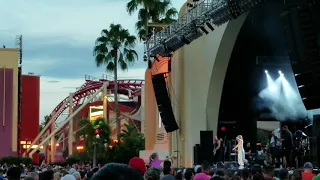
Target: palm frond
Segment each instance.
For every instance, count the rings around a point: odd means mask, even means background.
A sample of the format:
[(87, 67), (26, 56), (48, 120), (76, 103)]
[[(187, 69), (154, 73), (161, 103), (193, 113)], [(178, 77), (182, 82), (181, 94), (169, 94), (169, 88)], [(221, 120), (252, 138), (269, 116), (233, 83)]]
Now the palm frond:
[(123, 53), (125, 58), (127, 62), (132, 63), (136, 61), (137, 59), (138, 61), (138, 55), (136, 51), (132, 49), (130, 49), (124, 48)]
[(140, 41), (145, 39), (147, 32), (145, 28), (140, 28), (142, 29), (139, 29), (138, 33), (139, 39)]
[(99, 67), (100, 67), (106, 63), (106, 58), (105, 54), (97, 54), (95, 58), (96, 66)]
[(147, 9), (143, 8), (139, 10), (138, 13), (138, 19), (143, 20), (141, 19), (146, 19), (144, 20), (148, 19), (149, 14)]
[(130, 14), (128, 15), (132, 15), (132, 13), (133, 13), (138, 9), (139, 3), (138, 5), (136, 0), (132, 0), (128, 2), (126, 6), (127, 12)]
[(106, 71), (111, 72), (113, 72), (115, 69), (116, 68), (114, 63), (112, 62), (110, 62), (107, 64)]
[(118, 60), (121, 70), (125, 71), (126, 70), (128, 69), (128, 66), (125, 60), (124, 59), (123, 53), (120, 53), (119, 55), (119, 59)]
[(93, 52), (94, 56), (100, 54), (105, 54), (109, 52), (107, 51), (109, 51), (106, 43), (102, 43), (97, 45), (94, 47), (94, 48)]
[(96, 40), (95, 44), (98, 45), (103, 44), (108, 42), (108, 38), (104, 36), (100, 36), (102, 37), (98, 37)]
[(124, 47), (126, 47), (133, 48), (136, 44), (136, 37), (132, 35), (128, 34), (128, 37), (127, 35), (124, 43)]
[(136, 30), (140, 31), (138, 30), (145, 28), (146, 27), (146, 23), (145, 22), (147, 21), (142, 20), (138, 20), (135, 25), (136, 29)]
[(171, 8), (167, 10), (165, 14), (166, 18), (174, 19), (177, 18), (178, 11), (176, 10), (178, 9), (172, 8)]

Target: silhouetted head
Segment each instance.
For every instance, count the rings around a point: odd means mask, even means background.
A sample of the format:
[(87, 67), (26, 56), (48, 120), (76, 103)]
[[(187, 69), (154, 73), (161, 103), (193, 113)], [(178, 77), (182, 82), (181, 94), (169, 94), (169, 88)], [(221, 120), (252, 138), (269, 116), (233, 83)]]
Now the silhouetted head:
[(53, 180), (54, 178), (54, 171), (50, 170), (49, 170), (42, 172), (39, 177), (39, 180)]
[(207, 161), (203, 161), (201, 165), (202, 171), (203, 172), (207, 172), (209, 175), (210, 169), (210, 163)]
[(7, 174), (7, 179), (10, 180), (20, 180), (21, 173), (21, 169), (18, 167), (12, 167), (8, 169)]
[(152, 167), (150, 168), (149, 168), (145, 174), (145, 179), (148, 180), (158, 180), (160, 179), (161, 171), (159, 168)]
[(97, 172), (94, 175), (91, 180), (129, 180), (127, 179), (134, 180), (143, 180), (143, 176), (135, 169), (127, 165), (123, 164), (114, 163), (110, 163), (108, 164), (107, 164), (103, 167)]

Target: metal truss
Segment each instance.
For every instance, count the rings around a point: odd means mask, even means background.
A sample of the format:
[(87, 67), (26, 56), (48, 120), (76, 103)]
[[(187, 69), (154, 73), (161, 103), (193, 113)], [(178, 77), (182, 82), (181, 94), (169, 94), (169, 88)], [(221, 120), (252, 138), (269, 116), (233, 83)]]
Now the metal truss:
[(153, 34), (151, 38), (146, 41), (146, 52), (149, 57), (153, 57), (158, 54), (161, 56), (168, 56), (173, 52), (184, 46), (185, 44), (189, 44), (196, 39), (207, 33), (202, 30), (206, 24), (211, 30), (215, 30), (212, 25), (216, 26), (220, 26), (233, 19), (235, 19), (242, 14), (251, 10), (257, 5), (262, 3), (267, 0), (204, 0), (199, 3), (194, 4), (193, 8), (189, 9), (187, 13), (182, 16), (175, 22), (171, 24), (159, 32)]

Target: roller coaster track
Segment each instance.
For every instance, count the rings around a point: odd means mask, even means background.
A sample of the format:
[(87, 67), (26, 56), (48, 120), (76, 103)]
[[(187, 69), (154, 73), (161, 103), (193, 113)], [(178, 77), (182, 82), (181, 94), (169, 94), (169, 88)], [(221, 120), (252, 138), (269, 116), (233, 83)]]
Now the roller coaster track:
[[(108, 81), (109, 85), (107, 89), (114, 93), (114, 88), (115, 82), (113, 81), (109, 81), (106, 79), (101, 79), (93, 78), (89, 76), (86, 76), (85, 80), (87, 81), (79, 88), (77, 88), (77, 90), (73, 95), (73, 105), (76, 106), (79, 104), (80, 100), (94, 93), (100, 88), (102, 87), (103, 83), (103, 82)], [(123, 94), (128, 96), (131, 95), (129, 98), (133, 99), (131, 98), (142, 95), (141, 94), (141, 87), (144, 83), (144, 80), (140, 80), (135, 79), (131, 80), (118, 80), (118, 93)], [(55, 118), (54, 122), (59, 118), (63, 111), (67, 109), (69, 107), (70, 103), (69, 97), (67, 97), (61, 101), (54, 109), (51, 113), (47, 121), (48, 123), (52, 118), (56, 117)], [(131, 94), (128, 92), (131, 91)], [(58, 113), (57, 115), (55, 114)]]

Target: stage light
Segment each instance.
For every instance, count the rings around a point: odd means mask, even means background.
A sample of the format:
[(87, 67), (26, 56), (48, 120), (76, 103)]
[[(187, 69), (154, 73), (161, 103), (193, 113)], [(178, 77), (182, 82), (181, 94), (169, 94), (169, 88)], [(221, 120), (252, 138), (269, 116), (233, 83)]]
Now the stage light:
[(212, 31), (214, 31), (214, 28), (210, 22), (206, 22), (207, 27)]
[(243, 0), (239, 2), (238, 2), (240, 9), (242, 13), (247, 12), (254, 8), (256, 6), (255, 2), (253, 2), (250, 0)]
[(225, 131), (226, 129), (225, 125), (224, 127), (223, 125), (221, 128), (221, 131)]
[(227, 22), (232, 19), (233, 19), (233, 15), (231, 13), (229, 9), (228, 2), (226, 1), (217, 1), (219, 2), (215, 3), (211, 9), (207, 14), (208, 17), (212, 18), (212, 23), (216, 25), (217, 26), (219, 26)]
[(281, 76), (282, 72), (279, 70), (280, 71), (278, 71)]
[(162, 56), (166, 56), (172, 52), (168, 52), (168, 51), (163, 44), (160, 44), (155, 46), (149, 50), (150, 52), (150, 56), (153, 57), (157, 55), (158, 54)]
[(173, 52), (182, 47), (185, 43), (183, 42), (181, 37), (177, 35), (173, 35), (173, 36), (165, 40), (164, 43), (168, 51), (169, 51)]
[(195, 23), (195, 22), (192, 24), (191, 24), (186, 27), (185, 26), (186, 31), (183, 35), (182, 41), (186, 44), (190, 44), (193, 40), (197, 39), (203, 35), (203, 32), (201, 32)]
[(265, 70), (266, 75), (268, 72), (268, 70)]
[(200, 26), (200, 28), (206, 35), (209, 34), (209, 33), (204, 26)]

